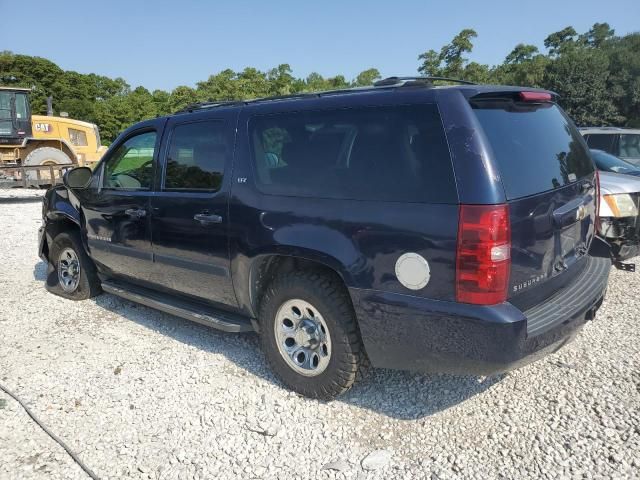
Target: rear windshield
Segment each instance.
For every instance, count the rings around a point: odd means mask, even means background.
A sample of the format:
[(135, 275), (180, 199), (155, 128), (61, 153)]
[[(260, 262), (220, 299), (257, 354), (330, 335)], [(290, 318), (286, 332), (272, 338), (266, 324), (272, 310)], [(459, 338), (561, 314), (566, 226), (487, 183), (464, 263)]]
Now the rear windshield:
[(553, 104), (537, 104), (533, 105), (507, 100), (485, 100), (472, 102), (472, 106), (490, 143), (498, 163), (507, 198), (513, 199), (532, 195), (561, 187), (593, 173), (594, 166), (578, 132), (563, 114), (559, 108)]
[(438, 109), (434, 104), (364, 107), (291, 112), (256, 116), (250, 120), (249, 125), (258, 187), (266, 193), (323, 198), (439, 203), (457, 203), (457, 194), (450, 156)]

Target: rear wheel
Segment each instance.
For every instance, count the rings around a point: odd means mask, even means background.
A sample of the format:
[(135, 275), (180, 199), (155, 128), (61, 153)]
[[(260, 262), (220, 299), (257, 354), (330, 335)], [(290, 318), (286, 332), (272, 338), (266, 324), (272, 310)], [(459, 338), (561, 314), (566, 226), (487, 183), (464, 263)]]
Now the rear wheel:
[(47, 290), (62, 297), (74, 300), (82, 300), (90, 298), (101, 293), (100, 282), (96, 272), (95, 266), (86, 253), (81, 243), (79, 233), (75, 232), (62, 232), (55, 237), (49, 250), (49, 258), (51, 267), (46, 284)]
[(287, 387), (305, 396), (329, 401), (352, 387), (358, 375), (368, 364), (357, 326), (351, 301), (343, 286), (333, 277), (318, 272), (293, 272), (279, 277), (269, 286), (261, 303), (259, 319), (262, 348), (273, 371)]

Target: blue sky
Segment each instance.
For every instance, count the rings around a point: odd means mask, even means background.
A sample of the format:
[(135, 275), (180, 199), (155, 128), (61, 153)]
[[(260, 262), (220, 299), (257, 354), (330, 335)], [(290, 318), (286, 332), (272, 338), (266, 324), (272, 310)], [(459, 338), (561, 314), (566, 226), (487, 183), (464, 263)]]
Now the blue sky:
[(432, 47), (437, 50), (463, 28), (474, 28), (478, 33), (471, 59), (484, 63), (499, 64), (519, 41), (543, 47), (543, 39), (550, 33), (571, 24), (579, 32), (585, 31), (595, 22), (607, 21), (619, 35), (640, 30), (640, 0), (581, 1), (539, 0), (522, 5), (516, 1), (421, 1), (413, 0), (308, 2), (284, 0), (257, 1), (237, 0), (223, 2), (186, 0), (159, 1), (113, 0), (96, 2), (74, 0), (17, 2), (13, 0), (0, 0), (0, 12), (22, 11), (10, 22), (4, 22), (0, 34), (0, 49), (48, 58), (65, 69), (125, 78), (132, 86), (142, 85), (152, 90), (156, 88), (171, 89), (179, 85), (190, 85), (228, 67), (237, 71), (251, 65), (263, 70), (288, 62), (296, 76), (305, 76), (314, 70), (327, 76), (344, 74), (349, 80), (368, 67), (377, 67), (384, 76), (396, 74), (415, 74), (418, 65), (417, 56)]

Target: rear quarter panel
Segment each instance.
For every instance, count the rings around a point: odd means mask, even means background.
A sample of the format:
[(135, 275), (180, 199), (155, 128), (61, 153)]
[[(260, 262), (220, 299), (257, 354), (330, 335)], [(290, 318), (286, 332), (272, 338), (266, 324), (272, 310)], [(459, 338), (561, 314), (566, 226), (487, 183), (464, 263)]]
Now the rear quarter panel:
[[(262, 255), (275, 254), (294, 256), (316, 261), (335, 270), (349, 288), (378, 290), (450, 300), (455, 297), (455, 258), (458, 221), (458, 205), (364, 201), (301, 197), (265, 194), (259, 191), (253, 179), (253, 169), (247, 127), (250, 112), (245, 111), (240, 115), (229, 211), (230, 221), (230, 246), (231, 268), (237, 298), (241, 308), (252, 313), (250, 294), (250, 274), (253, 262)], [(410, 290), (400, 284), (395, 275), (395, 265), (398, 258), (406, 252), (416, 252), (428, 260), (431, 272), (429, 283), (419, 291)]]

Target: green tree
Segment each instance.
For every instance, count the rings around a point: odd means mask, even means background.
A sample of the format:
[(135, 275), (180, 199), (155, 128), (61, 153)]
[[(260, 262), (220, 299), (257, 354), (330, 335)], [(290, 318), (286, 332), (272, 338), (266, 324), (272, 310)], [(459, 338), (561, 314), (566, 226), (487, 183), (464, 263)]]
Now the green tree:
[(155, 110), (156, 114), (162, 116), (171, 113), (169, 102), (170, 100), (170, 94), (163, 90), (156, 89), (152, 93), (152, 100), (155, 106)]
[(505, 59), (504, 64), (520, 64), (531, 60), (538, 54), (538, 50), (537, 46), (520, 43), (509, 53)]
[(269, 95), (270, 87), (269, 82), (265, 73), (253, 68), (248, 67), (237, 75), (237, 84), (235, 90), (238, 99), (248, 99), (265, 97)]
[(146, 88), (139, 86), (132, 91), (126, 98), (128, 104), (139, 120), (144, 120), (156, 117), (157, 116), (156, 105), (150, 92)]
[(603, 45), (603, 50), (609, 60), (609, 67), (610, 73), (607, 86), (607, 94), (611, 96), (621, 116), (619, 124), (640, 128), (640, 33), (635, 33), (621, 37), (612, 38)]
[(604, 45), (604, 43), (614, 37), (615, 31), (611, 29), (608, 23), (595, 23), (588, 32), (579, 36), (579, 41), (593, 48), (598, 48)]
[(581, 47), (577, 47), (565, 51), (559, 56), (548, 64), (544, 79), (545, 87), (557, 92), (560, 96), (560, 103), (578, 125), (605, 125), (620, 122), (620, 117), (607, 89), (609, 61), (606, 54), (602, 51)]
[(464, 66), (468, 61), (464, 56), (465, 53), (469, 53), (472, 51), (473, 47), (472, 39), (477, 37), (477, 33), (472, 29), (464, 29), (457, 35), (454, 38), (450, 44), (444, 46), (441, 52), (441, 58), (445, 65), (445, 76), (455, 76), (462, 74)]
[(569, 26), (561, 30), (553, 33), (546, 37), (544, 41), (544, 46), (548, 49), (551, 56), (555, 56), (559, 55), (571, 47), (575, 46), (577, 33), (573, 27)]
[(418, 56), (418, 59), (422, 61), (422, 64), (419, 66), (418, 71), (423, 74), (429, 76), (442, 76), (442, 60), (440, 55), (435, 50), (431, 49), (423, 53)]
[(340, 89), (349, 88), (350, 84), (343, 75), (336, 75), (336, 76), (328, 78), (326, 80), (327, 85), (329, 89)]
[(375, 68), (370, 68), (359, 73), (354, 81), (352, 82), (353, 86), (359, 86), (357, 87), (365, 86), (369, 86), (373, 84), (377, 80), (381, 78), (380, 72)]
[(42, 114), (46, 113), (46, 98), (53, 93), (53, 86), (65, 72), (52, 62), (42, 58), (23, 55), (18, 55), (5, 51), (0, 54), (0, 84), (5, 85), (20, 87), (32, 88), (31, 99), (32, 111), (38, 114)]
[(280, 95), (286, 95), (296, 93), (296, 89), (294, 86), (294, 78), (292, 75), (292, 71), (289, 64), (281, 64), (267, 72), (267, 78), (269, 82), (269, 94), (277, 96)]
[[(432, 49), (420, 54), (418, 58), (422, 63), (417, 70), (421, 73), (430, 76), (443, 76), (455, 78), (463, 78), (465, 74), (465, 67), (469, 61), (464, 55), (470, 53), (473, 48), (472, 39), (477, 37), (477, 33), (472, 29), (464, 29), (454, 37), (451, 43), (444, 45), (441, 49), (439, 53)], [(479, 76), (484, 76), (485, 69), (476, 64), (467, 72)]]
[(494, 72), (494, 81), (501, 84), (540, 87), (543, 85), (545, 72), (548, 62), (550, 61), (548, 57), (539, 53), (538, 48), (532, 45), (518, 44), (507, 56), (503, 64), (497, 67)]
[(236, 73), (230, 69), (226, 69), (214, 75), (211, 75), (206, 81), (198, 82), (196, 90), (198, 99), (202, 101), (225, 101), (238, 99), (239, 92), (237, 90)]
[(191, 104), (195, 103), (199, 101), (199, 96), (197, 92), (193, 88), (186, 86), (177, 86), (171, 93), (168, 100), (168, 106), (170, 112), (174, 112), (182, 109)]
[(117, 95), (105, 100), (97, 103), (95, 109), (95, 114), (96, 122), (99, 126), (101, 134), (101, 138), (106, 145), (114, 140), (119, 133), (137, 120), (137, 114), (133, 111), (126, 95)]
[(303, 91), (320, 91), (328, 89), (328, 84), (322, 75), (316, 72), (311, 72), (307, 77), (304, 82), (304, 86)]

